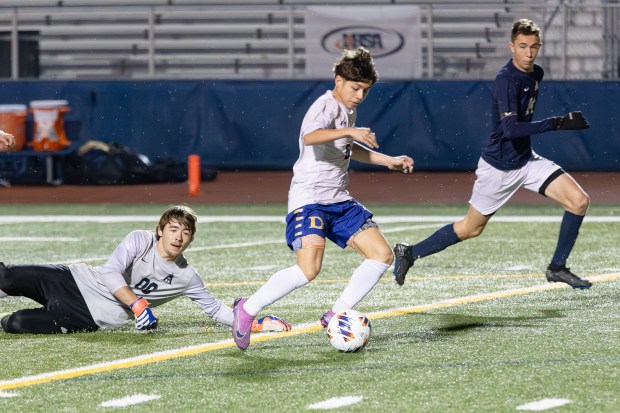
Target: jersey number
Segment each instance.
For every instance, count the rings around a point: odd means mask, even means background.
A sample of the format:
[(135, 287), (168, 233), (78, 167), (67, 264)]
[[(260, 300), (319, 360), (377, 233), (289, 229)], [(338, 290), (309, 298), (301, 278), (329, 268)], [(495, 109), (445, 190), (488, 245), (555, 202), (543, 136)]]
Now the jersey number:
[(532, 115), (533, 112), (535, 107), (536, 102), (536, 98), (534, 97), (533, 97), (529, 99), (528, 104), (526, 111), (525, 116), (529, 116)]
[(140, 290), (141, 290), (143, 294), (148, 294), (158, 289), (158, 285), (156, 283), (152, 282), (147, 278), (142, 278), (134, 287)]
[(349, 159), (351, 155), (352, 150), (352, 146), (351, 144), (347, 144), (345, 148), (345, 159)]

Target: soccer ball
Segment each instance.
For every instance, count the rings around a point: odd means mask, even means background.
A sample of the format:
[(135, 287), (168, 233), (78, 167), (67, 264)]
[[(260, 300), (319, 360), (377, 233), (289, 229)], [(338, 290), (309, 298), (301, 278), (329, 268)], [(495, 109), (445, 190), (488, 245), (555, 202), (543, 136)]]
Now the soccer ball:
[(342, 352), (355, 352), (363, 348), (367, 344), (371, 331), (371, 324), (369, 319), (363, 314), (356, 310), (350, 309), (334, 315), (329, 322), (327, 328), (327, 335), (330, 342), (333, 347)]

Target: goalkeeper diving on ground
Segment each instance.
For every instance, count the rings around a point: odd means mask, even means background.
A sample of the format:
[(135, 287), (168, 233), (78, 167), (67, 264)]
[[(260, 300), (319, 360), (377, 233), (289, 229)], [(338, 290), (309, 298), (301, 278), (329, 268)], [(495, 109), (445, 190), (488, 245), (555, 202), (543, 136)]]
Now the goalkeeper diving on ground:
[[(184, 205), (168, 207), (161, 217), (155, 231), (137, 230), (130, 232), (117, 247), (105, 264), (95, 267), (83, 263), (68, 265), (6, 265), (0, 262), (0, 299), (9, 296), (20, 296), (31, 298), (43, 307), (18, 310), (0, 318), (1, 329), (8, 333), (46, 334), (84, 332), (120, 327), (135, 321), (136, 330), (155, 330), (160, 320), (152, 309), (178, 297), (186, 296), (198, 305), (204, 313), (218, 322), (229, 326), (233, 325), (233, 313), (231, 308), (225, 305), (208, 292), (200, 275), (187, 261), (183, 254), (195, 237), (197, 216), (192, 209)], [(289, 331), (292, 327), (280, 317), (268, 315), (254, 321), (251, 332), (268, 331)]]

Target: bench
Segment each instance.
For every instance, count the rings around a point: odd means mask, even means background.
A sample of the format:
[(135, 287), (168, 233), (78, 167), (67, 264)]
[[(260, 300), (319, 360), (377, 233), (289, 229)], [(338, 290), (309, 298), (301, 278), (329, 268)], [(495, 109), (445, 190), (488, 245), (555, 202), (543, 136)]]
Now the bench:
[(36, 176), (40, 175), (39, 168), (44, 168), (45, 183), (49, 185), (61, 185), (63, 182), (63, 167), (65, 158), (74, 152), (75, 148), (71, 146), (64, 149), (56, 151), (36, 151), (31, 149), (27, 149), (10, 152), (0, 152), (0, 183), (5, 186), (13, 180), (27, 180), (32, 178), (33, 182), (24, 182), (27, 183), (36, 183)]

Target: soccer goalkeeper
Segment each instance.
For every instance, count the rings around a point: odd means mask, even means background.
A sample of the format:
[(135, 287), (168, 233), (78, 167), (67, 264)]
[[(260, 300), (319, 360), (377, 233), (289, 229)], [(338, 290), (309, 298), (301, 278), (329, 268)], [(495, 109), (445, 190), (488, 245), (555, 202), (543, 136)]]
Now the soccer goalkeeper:
[[(218, 322), (231, 326), (233, 322), (233, 311), (210, 294), (196, 270), (189, 264), (183, 254), (194, 238), (197, 218), (193, 210), (185, 205), (169, 207), (161, 217), (155, 231), (138, 230), (130, 232), (122, 241), (104, 265), (93, 267), (85, 264), (61, 265), (5, 265), (0, 262), (0, 298), (9, 296), (23, 296), (42, 304), (40, 308), (18, 310), (0, 319), (1, 328), (8, 333), (48, 334), (81, 332), (122, 326), (135, 320), (135, 327), (139, 330), (152, 330), (156, 328), (159, 320), (152, 308), (184, 295), (194, 301), (204, 313)], [(287, 331), (292, 328), (287, 322), (277, 317), (269, 315), (258, 319), (252, 326), (253, 332), (264, 331)]]

